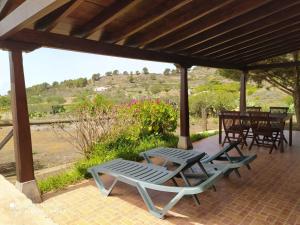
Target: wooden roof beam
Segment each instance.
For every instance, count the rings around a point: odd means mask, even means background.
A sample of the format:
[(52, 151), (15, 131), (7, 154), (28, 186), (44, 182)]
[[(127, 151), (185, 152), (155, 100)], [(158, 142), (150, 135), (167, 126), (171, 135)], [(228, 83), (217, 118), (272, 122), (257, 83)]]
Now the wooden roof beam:
[(39, 31), (25, 29), (15, 34), (12, 38), (16, 41), (20, 41), (35, 44), (41, 46), (66, 50), (105, 55), (130, 58), (136, 59), (156, 61), (183, 64), (195, 65), (220, 68), (224, 68), (239, 69), (242, 65), (233, 64), (229, 64), (221, 62), (197, 58), (180, 56), (181, 55), (170, 54), (128, 47), (116, 45), (114, 44), (100, 43), (96, 41), (73, 37), (57, 34)]
[(85, 38), (89, 36), (98, 30), (102, 28), (118, 17), (121, 14), (130, 9), (140, 2), (140, 0), (119, 0), (109, 6), (103, 11), (94, 18), (82, 26), (82, 27), (74, 29), (75, 30), (71, 31), (71, 35), (74, 36), (78, 37)]
[(28, 25), (34, 23), (38, 20), (59, 7), (71, 0), (59, 0), (61, 1), (53, 0), (38, 0), (40, 1), (32, 0), (26, 0), (26, 1), (4, 18), (0, 22), (0, 40), (3, 40), (24, 28)]
[(77, 8), (79, 7), (79, 5), (85, 0), (71, 0), (71, 1), (67, 3), (61, 7), (54, 11), (49, 14), (43, 18), (38, 21), (37, 22), (35, 25), (35, 29), (43, 31), (51, 31), (59, 22), (60, 21), (65, 18), (70, 14)]
[(251, 70), (262, 70), (266, 69), (281, 68), (287, 68), (291, 67), (300, 66), (300, 61), (295, 61), (293, 62), (277, 63), (268, 64), (264, 64), (250, 65), (245, 67), (248, 71)]
[(144, 14), (142, 18), (137, 18), (137, 19), (121, 29), (113, 32), (104, 33), (102, 37), (101, 41), (112, 43), (117, 43), (128, 38), (136, 33), (141, 30), (173, 12), (185, 5), (191, 2), (193, 0), (165, 0), (158, 6), (160, 7), (153, 7), (151, 10), (147, 11), (145, 15)]
[(0, 3), (0, 17), (1, 19), (2, 15), (6, 14), (8, 10), (9, 6), (10, 6), (12, 1), (8, 0), (1, 0)]
[(295, 42), (297, 44), (300, 40), (300, 36), (299, 33), (296, 37), (292, 37), (289, 39), (285, 40), (280, 43), (276, 43), (272, 44), (272, 43), (264, 47), (259, 50), (246, 54), (242, 56), (235, 56), (233, 59), (233, 57), (229, 60), (226, 61), (237, 61), (244, 60), (248, 61), (249, 58), (257, 57), (258, 56), (268, 54), (269, 52), (278, 51), (278, 50), (287, 48), (295, 46)]
[(300, 26), (297, 28), (293, 29), (286, 33), (282, 33), (282, 35), (281, 35), (257, 44), (252, 46), (230, 55), (225, 57), (218, 57), (218, 59), (226, 60), (230, 61), (230, 59), (235, 58), (242, 57), (246, 55), (248, 55), (252, 53), (257, 53), (259, 50), (264, 49), (270, 46), (274, 47), (275, 46), (278, 44), (279, 45), (282, 43), (288, 42), (291, 40), (293, 40), (300, 37)]
[(198, 20), (193, 23), (189, 24), (174, 32), (169, 34), (164, 37), (146, 45), (145, 48), (151, 49), (155, 49), (168, 48), (168, 47), (178, 43), (198, 34), (231, 20), (248, 12), (264, 5), (271, 0), (253, 0), (249, 1), (237, 0), (230, 4), (226, 5)]
[(250, 64), (254, 63), (267, 59), (275, 57), (289, 53), (296, 51), (300, 49), (300, 40), (296, 40), (293, 42), (291, 42), (287, 44), (283, 44), (279, 47), (280, 46), (276, 46), (267, 50), (263, 52), (257, 53), (255, 56), (254, 54), (248, 57), (239, 58), (230, 61), (233, 63), (241, 62), (244, 64)]
[(194, 1), (178, 10), (168, 15), (168, 17), (159, 21), (155, 23), (151, 27), (147, 27), (146, 32), (141, 32), (129, 38), (126, 42), (127, 45), (134, 46), (142, 46), (152, 42), (188, 24), (193, 22), (198, 19), (199, 19), (208, 14), (222, 7), (223, 6), (233, 2), (233, 0), (220, 0), (208, 1), (201, 0), (197, 1)]
[(249, 34), (253, 33), (256, 31), (261, 30), (268, 27), (292, 17), (300, 14), (300, 6), (299, 2), (292, 0), (287, 0), (283, 5), (283, 2), (279, 0), (273, 1), (268, 4), (247, 13), (239, 17), (233, 19), (212, 29), (205, 32), (201, 33), (167, 48), (166, 50), (174, 52), (181, 50), (183, 54), (186, 51), (194, 53), (198, 53), (203, 52), (204, 54), (212, 52), (221, 48), (236, 39), (241, 39)]
[(299, 16), (287, 20), (263, 30), (259, 30), (258, 32), (253, 33), (253, 35), (247, 35), (249, 39), (243, 40), (239, 43), (235, 43), (231, 45), (231, 44), (226, 47), (223, 48), (225, 49), (215, 51), (215, 52), (208, 54), (210, 57), (214, 57), (219, 58), (238, 53), (244, 50), (261, 43), (266, 41), (271, 40), (294, 31), (296, 29), (300, 27), (300, 16)]
[(33, 44), (22, 42), (13, 41), (5, 40), (0, 40), (0, 49), (5, 50), (20, 50), (26, 52), (30, 52), (40, 47), (38, 46), (40, 45)]

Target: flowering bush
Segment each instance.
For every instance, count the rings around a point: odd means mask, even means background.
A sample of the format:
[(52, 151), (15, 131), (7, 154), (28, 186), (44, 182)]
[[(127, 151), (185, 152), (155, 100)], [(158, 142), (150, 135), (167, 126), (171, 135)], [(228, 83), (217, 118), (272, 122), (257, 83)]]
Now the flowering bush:
[(130, 107), (134, 117), (136, 117), (139, 123), (140, 134), (143, 136), (152, 134), (157, 135), (162, 135), (167, 134), (174, 131), (177, 127), (177, 110), (174, 106), (167, 102), (156, 99), (146, 99), (148, 100), (136, 101), (136, 100), (131, 103)]

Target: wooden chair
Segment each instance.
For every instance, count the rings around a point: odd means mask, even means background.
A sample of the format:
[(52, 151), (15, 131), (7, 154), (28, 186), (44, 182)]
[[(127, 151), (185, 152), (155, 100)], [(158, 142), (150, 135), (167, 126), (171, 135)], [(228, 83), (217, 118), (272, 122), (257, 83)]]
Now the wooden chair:
[[(242, 123), (244, 127), (244, 131), (246, 139), (249, 138), (253, 138), (253, 132), (251, 128), (250, 120), (243, 120)], [(246, 107), (246, 113), (253, 112), (259, 112), (261, 111), (261, 107), (259, 106), (250, 106)]]
[(270, 107), (270, 113), (275, 114), (287, 114), (289, 109), (288, 107)]
[(242, 149), (245, 144), (247, 147), (246, 137), (244, 133), (245, 128), (243, 126), (241, 121), (240, 112), (238, 111), (223, 111), (221, 112), (222, 118), (222, 123), (224, 128), (225, 136), (222, 145), (223, 147), (225, 143), (230, 143), (237, 142), (241, 143), (241, 147)]
[(246, 112), (260, 112), (261, 111), (261, 107), (257, 106), (249, 106), (247, 107), (246, 108)]
[(279, 133), (279, 132), (274, 129), (273, 128), (271, 124), (270, 117), (270, 113), (266, 112), (249, 112), (251, 127), (251, 128), (253, 132), (253, 138), (249, 148), (250, 151), (252, 147), (255, 143), (258, 147), (259, 146), (269, 147), (270, 149), (269, 153), (271, 154), (274, 148), (277, 149), (276, 143)]
[[(287, 114), (289, 109), (288, 107), (270, 107), (270, 113), (273, 114)], [(279, 132), (282, 130), (280, 129), (284, 129), (285, 125), (285, 122), (276, 121), (272, 121), (271, 124), (273, 128), (274, 129), (278, 131)], [(287, 140), (284, 135), (283, 138), (283, 139), (286, 144), (287, 142)], [(278, 138), (279, 143), (280, 145), (280, 141)]]

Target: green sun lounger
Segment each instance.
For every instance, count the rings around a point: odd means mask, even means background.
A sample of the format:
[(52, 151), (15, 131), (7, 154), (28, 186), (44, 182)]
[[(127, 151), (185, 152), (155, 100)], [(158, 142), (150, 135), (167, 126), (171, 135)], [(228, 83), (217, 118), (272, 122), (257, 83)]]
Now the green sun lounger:
[[(193, 150), (185, 150), (173, 148), (167, 148), (163, 147), (157, 148), (140, 153), (140, 156), (144, 157), (148, 163), (152, 163), (151, 161), (151, 157), (157, 157), (162, 158), (166, 161), (163, 166), (166, 166), (168, 162), (174, 162), (178, 164), (186, 164), (185, 170), (189, 169), (193, 170), (192, 167), (197, 163), (203, 172), (210, 172), (213, 170), (220, 170), (227, 177), (233, 170), (240, 178), (240, 174), (238, 170), (240, 167), (245, 166), (249, 169), (251, 169), (249, 164), (257, 157), (256, 155), (244, 156), (238, 147), (238, 143), (231, 143), (220, 151), (214, 155), (210, 156), (205, 153)], [(231, 156), (227, 153), (232, 150), (235, 149), (240, 156)], [(214, 164), (214, 161), (227, 161), (227, 163)], [(185, 175), (191, 177), (196, 176), (192, 174)]]
[[(181, 164), (173, 171), (168, 170), (164, 167), (151, 164), (140, 163), (121, 159), (116, 159), (100, 165), (89, 168), (87, 172), (91, 173), (101, 193), (106, 196), (110, 194), (118, 181), (120, 181), (136, 187), (143, 199), (150, 213), (156, 217), (162, 219), (169, 210), (185, 195), (195, 195), (200, 193), (211, 187), (218, 179), (222, 177), (222, 173), (219, 171), (215, 171), (206, 179), (198, 185), (191, 187), (168, 186), (163, 184), (172, 179), (176, 183), (174, 178), (178, 174), (185, 168), (186, 164)], [(147, 190), (157, 190), (155, 191), (174, 193), (175, 195), (162, 209), (158, 209), (154, 204)], [(99, 175), (100, 174), (106, 174), (114, 177), (115, 179), (111, 186), (107, 188), (105, 186)]]

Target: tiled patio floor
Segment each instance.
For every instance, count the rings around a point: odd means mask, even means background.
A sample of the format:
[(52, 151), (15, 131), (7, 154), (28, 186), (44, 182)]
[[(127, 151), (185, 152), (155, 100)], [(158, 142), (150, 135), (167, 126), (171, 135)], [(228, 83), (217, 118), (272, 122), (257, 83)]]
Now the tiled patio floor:
[[(217, 224), (221, 225), (228, 224), (252, 224), (272, 224), (276, 225), (285, 224), (300, 224), (300, 132), (294, 132), (294, 144), (292, 148), (286, 147), (285, 154), (275, 150), (270, 156), (267, 149), (259, 148), (253, 149), (250, 153), (255, 153), (259, 156), (252, 164), (252, 170), (248, 171), (245, 167), (240, 170), (242, 178), (238, 178), (232, 173), (229, 178), (224, 178), (217, 183), (217, 192), (210, 190), (199, 195), (201, 203), (200, 207), (195, 205), (192, 198), (188, 197), (183, 198), (172, 210), (164, 220), (157, 219), (148, 213), (143, 201), (135, 188), (121, 183), (114, 189), (112, 196), (106, 198), (100, 195), (93, 181), (87, 181), (71, 187), (67, 190), (45, 196), (45, 201), (40, 205), (57, 224), (72, 224), (76, 225), (85, 224), (138, 224), (182, 224), (186, 225), (197, 224)], [(217, 135), (194, 144), (196, 149), (212, 153), (218, 151)], [(153, 191), (154, 199), (158, 206), (169, 197)], [(244, 153), (249, 152), (245, 148)]]

